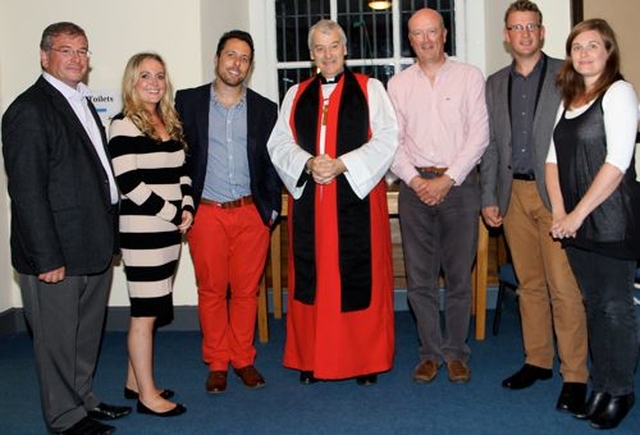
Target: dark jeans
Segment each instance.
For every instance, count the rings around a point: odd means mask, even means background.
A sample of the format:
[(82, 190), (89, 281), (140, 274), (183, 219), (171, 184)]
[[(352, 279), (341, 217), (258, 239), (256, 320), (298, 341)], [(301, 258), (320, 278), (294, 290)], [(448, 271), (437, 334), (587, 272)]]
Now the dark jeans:
[[(399, 194), (399, 212), (408, 284), (408, 301), (415, 315), (421, 344), (420, 361), (432, 360), (437, 362), (455, 360), (467, 361), (471, 352), (466, 342), (468, 336), (472, 295), (471, 282), (471, 272), (475, 257), (478, 237), (479, 189), (472, 174), (461, 186), (452, 187), (444, 202), (431, 207), (422, 202), (406, 184), (401, 183)], [(445, 319), (445, 331), (441, 330), (440, 315), (440, 294), (438, 281), (441, 268), (444, 274), (446, 286)]]
[(615, 396), (627, 394), (634, 391), (634, 373), (638, 352), (635, 311), (633, 299), (634, 289), (633, 285), (636, 266), (636, 260), (623, 260), (568, 246), (566, 250), (572, 268), (584, 296), (587, 319), (588, 334), (592, 360), (591, 374), (594, 391), (608, 393)]

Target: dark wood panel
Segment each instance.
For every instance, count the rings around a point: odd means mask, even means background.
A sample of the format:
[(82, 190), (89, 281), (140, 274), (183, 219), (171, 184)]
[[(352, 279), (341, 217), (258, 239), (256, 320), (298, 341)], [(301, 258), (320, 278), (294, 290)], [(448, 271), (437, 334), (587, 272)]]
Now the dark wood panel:
[(571, 8), (572, 26), (584, 20), (584, 7), (583, 0), (571, 0)]

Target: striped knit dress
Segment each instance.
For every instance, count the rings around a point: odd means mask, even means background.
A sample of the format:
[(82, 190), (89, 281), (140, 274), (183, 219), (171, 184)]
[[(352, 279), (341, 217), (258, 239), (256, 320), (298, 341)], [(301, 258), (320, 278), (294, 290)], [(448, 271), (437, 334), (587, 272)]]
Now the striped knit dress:
[(180, 222), (183, 210), (193, 211), (193, 202), (191, 194), (191, 180), (186, 174), (184, 165), (185, 153), (180, 143), (173, 140), (160, 142), (142, 134), (130, 120), (119, 115), (112, 121), (109, 131), (109, 145), (116, 181), (121, 194), (120, 217), (120, 243), (131, 304), (131, 317), (157, 317), (157, 324), (166, 324), (173, 319), (172, 284), (181, 248), (182, 237), (177, 227)]

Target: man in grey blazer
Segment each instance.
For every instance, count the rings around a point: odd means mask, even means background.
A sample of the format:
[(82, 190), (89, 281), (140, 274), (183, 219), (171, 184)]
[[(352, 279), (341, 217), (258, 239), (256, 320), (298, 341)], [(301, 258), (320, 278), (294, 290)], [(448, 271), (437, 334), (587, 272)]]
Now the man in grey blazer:
[(72, 434), (110, 434), (115, 427), (95, 421), (116, 418), (129, 414), (131, 407), (107, 405), (93, 392), (92, 383), (99, 351), (112, 273), (112, 258), (117, 248), (116, 231), (118, 194), (105, 146), (106, 137), (96, 111), (87, 97), (88, 89), (82, 82), (87, 73), (90, 53), (85, 32), (74, 23), (62, 22), (50, 25), (44, 30), (40, 45), (42, 76), (10, 105), (2, 119), (3, 152), (11, 202), (11, 239), (12, 263), (18, 275), (26, 319), (33, 334), (33, 346), (40, 387), (43, 414), (49, 431)]
[(526, 360), (523, 368), (503, 381), (503, 387), (514, 390), (527, 388), (537, 381), (551, 378), (554, 359), (554, 332), (556, 339), (564, 384), (556, 405), (558, 410), (575, 413), (584, 406), (588, 375), (587, 366), (587, 338), (585, 313), (580, 292), (561, 245), (550, 236), (552, 218), (549, 201), (545, 188), (544, 167), (556, 115), (560, 102), (560, 96), (555, 84), (556, 75), (563, 62), (548, 57), (541, 51), (545, 32), (542, 22), (542, 15), (535, 3), (528, 1), (517, 1), (509, 6), (505, 15), (504, 39), (509, 44), (514, 62), (488, 78), (486, 93), (490, 124), (490, 143), (481, 161), (482, 216), (489, 227), (503, 227), (519, 283), (518, 293)]

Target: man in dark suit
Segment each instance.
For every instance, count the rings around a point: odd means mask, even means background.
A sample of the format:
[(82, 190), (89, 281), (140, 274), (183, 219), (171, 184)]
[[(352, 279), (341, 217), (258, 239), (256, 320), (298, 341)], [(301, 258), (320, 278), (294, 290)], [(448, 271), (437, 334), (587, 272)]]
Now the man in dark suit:
[(277, 118), (277, 105), (246, 87), (245, 82), (253, 61), (254, 49), (251, 36), (244, 31), (234, 30), (224, 34), (219, 41), (214, 61), (216, 77), (212, 84), (176, 92), (176, 106), (184, 126), (185, 137), (189, 147), (187, 165), (192, 181), (193, 195), (196, 208), (195, 223), (187, 235), (198, 287), (198, 306), (203, 339), (203, 357), (210, 370), (205, 386), (207, 393), (221, 393), (226, 390), (228, 365), (232, 365), (235, 373), (248, 388), (258, 388), (265, 385), (265, 381), (254, 365), (256, 350), (253, 344), (257, 307), (258, 284), (264, 269), (270, 237), (270, 230), (279, 217), (281, 206), (281, 184), (268, 156), (266, 143)]
[(587, 338), (585, 313), (580, 292), (560, 243), (552, 238), (550, 232), (552, 216), (545, 186), (545, 162), (556, 115), (560, 102), (560, 95), (555, 84), (556, 76), (562, 62), (548, 57), (541, 51), (545, 32), (542, 22), (542, 14), (534, 3), (529, 1), (517, 1), (510, 5), (505, 15), (504, 39), (511, 47), (514, 62), (488, 78), (486, 93), (490, 124), (490, 143), (481, 161), (482, 215), (488, 226), (497, 227), (503, 225), (519, 284), (518, 294), (526, 359), (523, 368), (502, 382), (503, 387), (514, 390), (527, 388), (537, 381), (551, 378), (554, 359), (554, 334), (556, 338), (564, 385), (555, 407), (560, 411), (577, 412), (584, 404), (587, 378)]
[(132, 408), (104, 404), (93, 391), (92, 382), (99, 350), (112, 274), (112, 258), (117, 248), (116, 216), (118, 195), (106, 149), (105, 134), (95, 109), (87, 98), (89, 91), (82, 81), (87, 73), (90, 53), (85, 32), (74, 23), (62, 22), (50, 25), (44, 30), (40, 45), (42, 76), (10, 105), (2, 119), (2, 142), (12, 213), (11, 239), (12, 263), (18, 275), (26, 318), (33, 333), (34, 352), (39, 378), (44, 419), (51, 431), (69, 433), (111, 433), (115, 428), (95, 420), (116, 418), (129, 414)]

